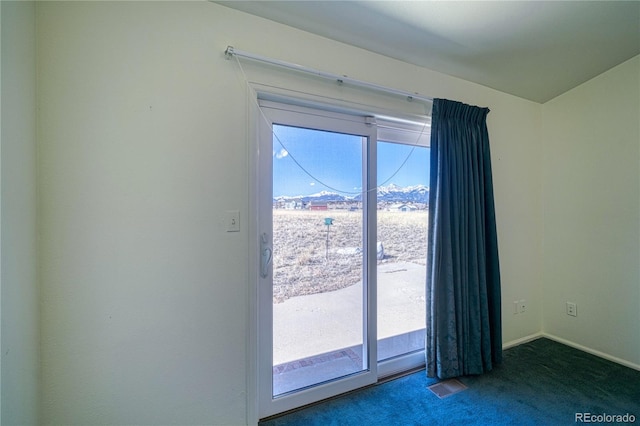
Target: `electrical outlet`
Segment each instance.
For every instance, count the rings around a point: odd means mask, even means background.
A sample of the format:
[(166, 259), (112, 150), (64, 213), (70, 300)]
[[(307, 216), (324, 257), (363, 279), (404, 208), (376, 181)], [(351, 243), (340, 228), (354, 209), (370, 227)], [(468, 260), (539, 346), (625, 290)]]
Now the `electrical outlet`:
[(566, 302), (566, 309), (567, 315), (576, 317), (577, 315), (577, 307), (576, 303), (570, 302)]
[(523, 299), (518, 302), (518, 312), (520, 313), (524, 313), (526, 310), (526, 301)]

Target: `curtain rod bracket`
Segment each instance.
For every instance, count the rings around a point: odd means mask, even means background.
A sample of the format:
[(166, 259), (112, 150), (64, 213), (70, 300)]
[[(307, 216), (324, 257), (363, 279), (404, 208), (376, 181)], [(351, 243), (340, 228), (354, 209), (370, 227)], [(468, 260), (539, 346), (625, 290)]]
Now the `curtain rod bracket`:
[(234, 48), (231, 46), (227, 46), (227, 47), (224, 53), (225, 53), (226, 59), (229, 60), (233, 57), (234, 53)]

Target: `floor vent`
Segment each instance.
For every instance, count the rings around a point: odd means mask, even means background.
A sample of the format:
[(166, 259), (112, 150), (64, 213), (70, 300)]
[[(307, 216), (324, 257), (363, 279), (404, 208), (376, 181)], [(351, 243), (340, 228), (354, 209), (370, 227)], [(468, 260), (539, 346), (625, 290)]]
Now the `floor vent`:
[(441, 399), (442, 399), (467, 389), (465, 385), (456, 379), (450, 379), (435, 384), (428, 387), (428, 389)]

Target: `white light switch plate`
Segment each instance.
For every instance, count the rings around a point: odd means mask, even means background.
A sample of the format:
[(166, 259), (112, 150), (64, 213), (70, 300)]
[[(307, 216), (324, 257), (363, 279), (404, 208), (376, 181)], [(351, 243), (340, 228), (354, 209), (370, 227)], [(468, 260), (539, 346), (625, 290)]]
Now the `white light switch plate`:
[(236, 232), (240, 231), (240, 218), (239, 211), (236, 210), (226, 211), (226, 232)]

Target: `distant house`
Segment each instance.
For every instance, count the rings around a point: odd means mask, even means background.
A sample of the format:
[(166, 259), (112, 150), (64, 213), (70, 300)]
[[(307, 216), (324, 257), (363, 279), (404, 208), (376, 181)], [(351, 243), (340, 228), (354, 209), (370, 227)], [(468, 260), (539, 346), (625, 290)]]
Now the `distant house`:
[(285, 209), (291, 210), (295, 210), (302, 209), (303, 207), (303, 203), (300, 201), (290, 201), (286, 203), (285, 204)]
[(417, 207), (413, 205), (407, 204), (396, 204), (389, 206), (388, 210), (391, 211), (402, 211), (400, 212), (416, 211)]
[(310, 210), (328, 210), (328, 206), (327, 202), (315, 202), (315, 201), (310, 203)]

